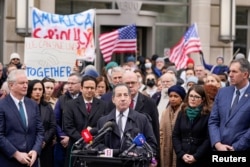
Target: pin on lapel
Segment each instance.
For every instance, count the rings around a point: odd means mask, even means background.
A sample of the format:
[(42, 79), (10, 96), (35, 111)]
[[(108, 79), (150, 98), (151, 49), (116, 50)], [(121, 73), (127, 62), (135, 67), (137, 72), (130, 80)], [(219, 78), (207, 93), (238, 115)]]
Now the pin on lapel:
[(248, 97), (248, 94), (245, 94), (245, 97)]

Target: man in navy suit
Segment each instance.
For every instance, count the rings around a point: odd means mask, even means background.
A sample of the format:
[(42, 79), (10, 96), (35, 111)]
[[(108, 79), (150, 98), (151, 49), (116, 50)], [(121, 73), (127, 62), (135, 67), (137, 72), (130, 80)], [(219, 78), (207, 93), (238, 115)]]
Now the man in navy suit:
[(249, 84), (250, 64), (246, 59), (239, 59), (233, 60), (230, 64), (229, 76), (230, 78), (230, 86), (226, 87), (220, 89), (216, 96), (211, 114), (208, 123), (211, 142), (213, 148), (219, 151), (239, 151), (250, 150), (250, 88)]
[[(28, 84), (28, 80), (24, 70), (14, 70), (9, 74), (7, 79), (8, 85), (10, 89), (10, 94), (0, 101), (0, 162), (1, 166), (6, 167), (17, 167), (30, 166), (38, 167), (37, 158), (40, 152), (41, 152), (44, 132), (43, 126), (40, 117), (39, 109), (37, 103), (26, 97), (25, 96), (27, 92)], [(21, 102), (23, 104), (18, 104)]]

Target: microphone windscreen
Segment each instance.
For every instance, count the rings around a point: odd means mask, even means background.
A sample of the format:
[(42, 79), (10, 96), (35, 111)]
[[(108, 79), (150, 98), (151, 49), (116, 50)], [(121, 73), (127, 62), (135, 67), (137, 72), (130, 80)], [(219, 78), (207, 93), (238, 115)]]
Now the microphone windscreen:
[(139, 133), (134, 139), (133, 142), (134, 144), (135, 142), (136, 146), (143, 146), (146, 140), (144, 135)]
[(88, 132), (90, 132), (92, 136), (94, 136), (98, 134), (98, 129), (97, 128), (93, 128)]
[(93, 137), (87, 129), (83, 129), (85, 130), (82, 130), (81, 135), (84, 140), (85, 143), (88, 143), (92, 141), (93, 139)]

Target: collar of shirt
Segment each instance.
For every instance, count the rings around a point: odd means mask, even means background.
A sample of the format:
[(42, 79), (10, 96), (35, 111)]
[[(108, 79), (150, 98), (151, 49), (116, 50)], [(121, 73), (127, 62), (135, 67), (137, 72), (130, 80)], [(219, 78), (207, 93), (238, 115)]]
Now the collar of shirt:
[[(246, 85), (247, 86), (242, 87), (244, 88), (239, 89), (240, 93), (240, 95), (239, 99), (241, 99), (242, 95), (243, 96), (249, 85), (249, 81)], [(234, 96), (236, 96), (236, 93), (237, 89), (235, 86)]]
[(93, 99), (89, 101), (85, 99), (84, 100), (85, 104), (89, 103), (93, 103)]
[(20, 100), (19, 100), (10, 93), (10, 95), (17, 107), (19, 108), (19, 103), (21, 100), (23, 104), (24, 102), (24, 97)]
[(76, 99), (79, 95), (79, 93), (78, 93), (74, 95), (72, 94), (69, 95), (73, 98), (71, 99)]
[[(123, 112), (123, 116), (127, 118), (129, 113), (129, 108), (127, 109)], [(116, 120), (118, 120), (120, 113), (117, 109), (116, 112)]]
[(133, 99), (130, 100), (134, 100), (133, 101), (134, 106), (133, 104), (134, 108), (135, 109), (138, 97), (138, 92)]

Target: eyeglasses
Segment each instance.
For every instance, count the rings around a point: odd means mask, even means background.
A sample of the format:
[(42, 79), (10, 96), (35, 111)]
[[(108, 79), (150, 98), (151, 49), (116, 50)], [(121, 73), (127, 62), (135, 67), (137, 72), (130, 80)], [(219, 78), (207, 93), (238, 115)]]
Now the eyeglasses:
[(67, 82), (68, 85), (74, 85), (80, 83), (78, 82)]
[(21, 59), (15, 58), (11, 59), (15, 61), (16, 59), (17, 61)]
[(187, 97), (197, 100), (201, 98), (200, 96), (192, 95), (191, 94)]
[(138, 82), (131, 81), (133, 82), (125, 82), (126, 85), (134, 85)]

